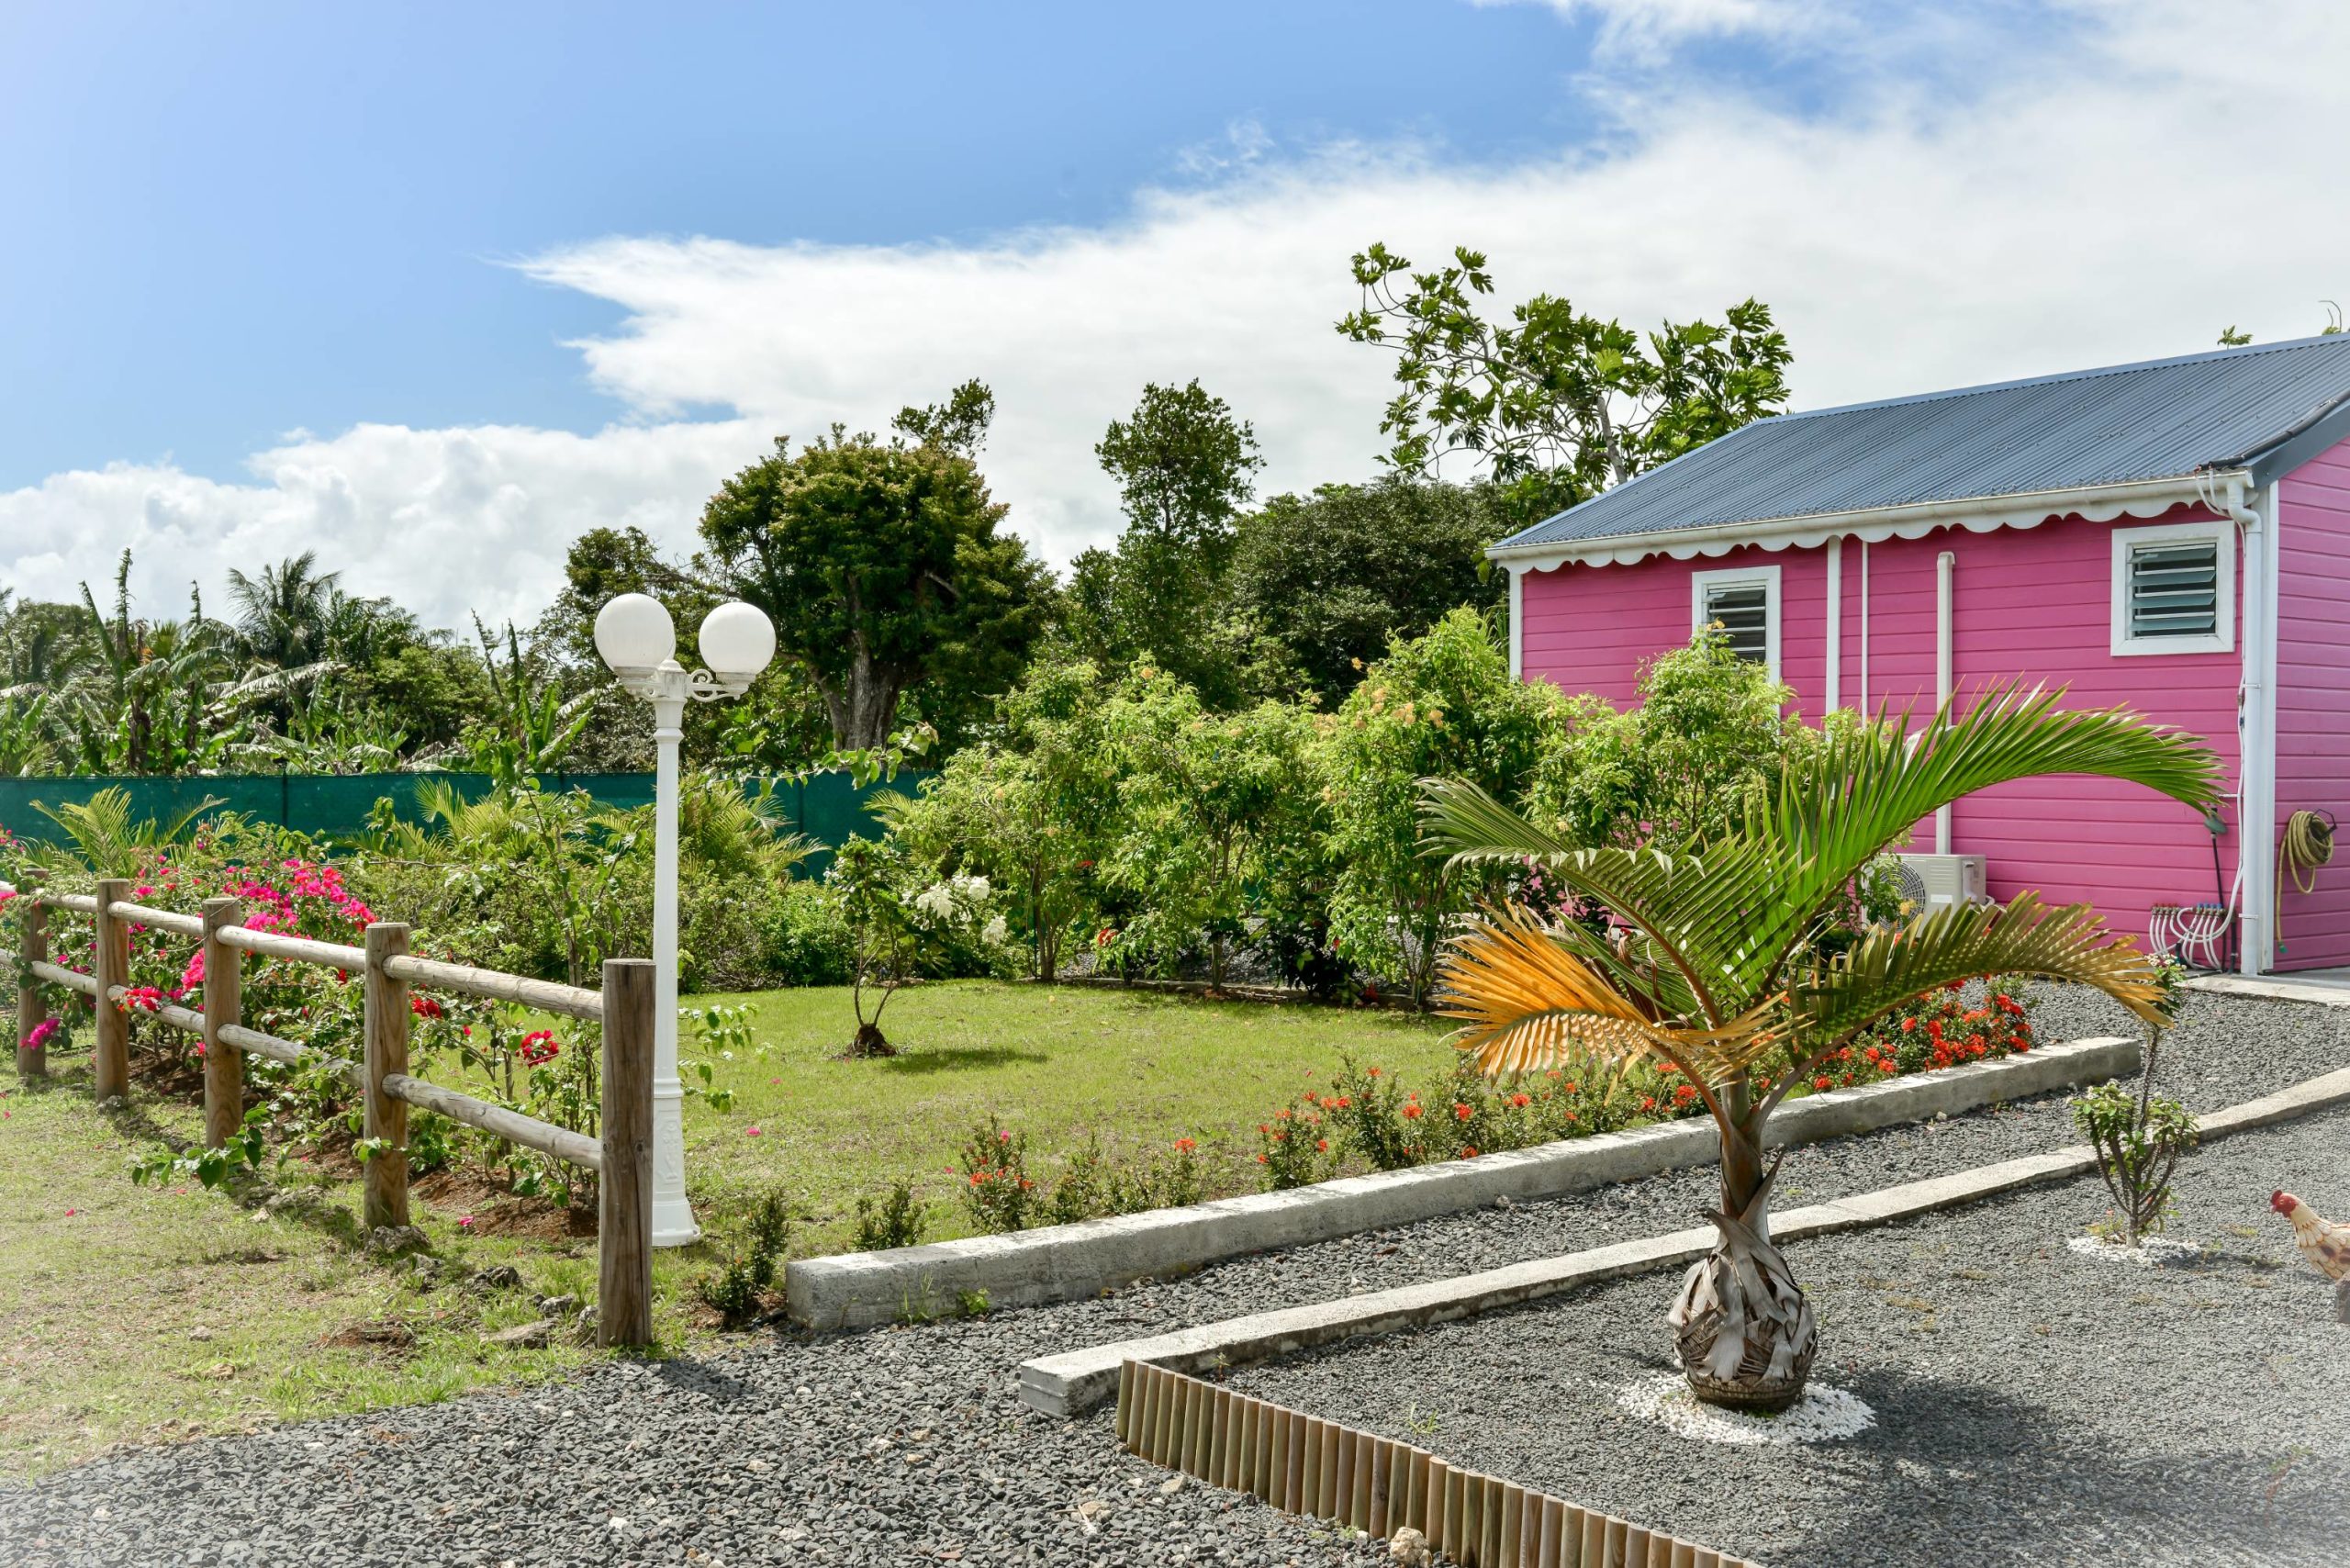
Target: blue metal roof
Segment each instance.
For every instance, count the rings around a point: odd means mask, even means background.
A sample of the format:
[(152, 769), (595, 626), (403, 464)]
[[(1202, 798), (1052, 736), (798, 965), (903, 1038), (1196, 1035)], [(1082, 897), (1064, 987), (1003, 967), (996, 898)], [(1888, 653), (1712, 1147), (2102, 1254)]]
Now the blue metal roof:
[(2262, 486), (2350, 433), (2350, 334), (2338, 334), (1772, 417), (1747, 426), (1504, 540), (1497, 550), (1765, 522), (1833, 513), (2189, 476), (2200, 470), (2248, 467)]

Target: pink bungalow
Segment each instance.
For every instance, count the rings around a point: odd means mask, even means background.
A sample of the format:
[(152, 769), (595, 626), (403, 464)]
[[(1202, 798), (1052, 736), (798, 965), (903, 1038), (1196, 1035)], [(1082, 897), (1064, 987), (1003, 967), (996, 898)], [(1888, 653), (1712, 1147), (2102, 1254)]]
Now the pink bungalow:
[(2350, 865), (2310, 868), (2309, 832), (2350, 808), (2350, 336), (2342, 334), (1775, 417), (1749, 426), (1499, 543), (1489, 554), (1510, 571), (1513, 666), (1523, 677), (1629, 700), (1641, 662), (1718, 621), (1741, 655), (1770, 665), (1807, 712), (1934, 703), (1998, 678), (2068, 685), (2068, 706), (2126, 705), (2208, 738), (2227, 763), (2231, 801), (2217, 823), (2145, 790), (2074, 777), (2005, 786), (1966, 798), (1919, 831), (1910, 868), (1929, 893), (2093, 902), (2117, 927), (2245, 974), (2350, 965)]

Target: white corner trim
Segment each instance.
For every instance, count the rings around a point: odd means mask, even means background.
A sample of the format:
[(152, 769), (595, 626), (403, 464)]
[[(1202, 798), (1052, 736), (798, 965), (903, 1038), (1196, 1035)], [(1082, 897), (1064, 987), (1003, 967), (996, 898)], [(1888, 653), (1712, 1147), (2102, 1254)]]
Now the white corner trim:
[(1540, 571), (1568, 565), (1630, 565), (1657, 554), (1677, 559), (1720, 555), (1749, 544), (1771, 552), (1820, 545), (1832, 537), (1848, 533), (1865, 543), (1898, 537), (1919, 538), (1940, 528), (1961, 527), (1978, 533), (2003, 528), (2030, 529), (2056, 517), (2076, 514), (2096, 522), (2128, 515), (2154, 518), (2180, 504), (2201, 504), (2205, 495), (2194, 476), (1929, 502), (1603, 538), (1488, 548), (1489, 559)]
[[(2235, 644), (2236, 528), (2229, 519), (2223, 518), (2173, 524), (2120, 528), (2111, 532), (2109, 652), (2116, 656), (2153, 656), (2234, 651)], [(2216, 546), (2216, 632), (2210, 635), (2138, 638), (2129, 634), (2128, 566), (2131, 552), (2138, 546), (2208, 540)]]
[(1691, 633), (1693, 637), (1708, 623), (1706, 611), (1708, 588), (1719, 587), (1760, 585), (1765, 590), (1765, 661), (1773, 681), (1779, 680), (1782, 622), (1781, 601), (1781, 566), (1775, 564), (1696, 571), (1691, 574)]
[(1513, 680), (1522, 680), (1524, 677), (1524, 587), (1525, 568), (1513, 566), (1508, 568), (1508, 646), (1509, 672)]

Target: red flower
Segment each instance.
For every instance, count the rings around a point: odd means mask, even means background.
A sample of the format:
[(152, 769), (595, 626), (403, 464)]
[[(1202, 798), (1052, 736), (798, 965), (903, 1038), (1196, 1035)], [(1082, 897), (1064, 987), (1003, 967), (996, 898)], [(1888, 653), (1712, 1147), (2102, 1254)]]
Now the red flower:
[(1652, 1112), (1656, 1109), (1658, 1102), (1653, 1095), (1644, 1097), (1640, 1104), (1640, 1111), (1645, 1112)]
[(1456, 1103), (1452, 1108), (1457, 1120), (1464, 1122), (1472, 1118), (1473, 1111), (1467, 1103)]
[(1419, 1119), (1423, 1114), (1423, 1109), (1416, 1102), (1405, 1103), (1402, 1110), (1403, 1115), (1407, 1119)]
[(1815, 1078), (1813, 1081), (1813, 1086), (1816, 1091), (1826, 1091), (1830, 1088), (1831, 1079), (1826, 1075), (1821, 1075)]
[(437, 1020), (444, 1015), (444, 1009), (436, 1000), (425, 995), (412, 993), (409, 999), (411, 1014), (431, 1020)]
[(1189, 1137), (1176, 1138), (1173, 1147), (1179, 1152), (1188, 1154), (1193, 1152), (1196, 1148), (1196, 1142)]
[(525, 1036), (519, 1048), (519, 1053), (525, 1063), (534, 1067), (552, 1060), (559, 1054), (560, 1045), (551, 1030), (539, 1030)]

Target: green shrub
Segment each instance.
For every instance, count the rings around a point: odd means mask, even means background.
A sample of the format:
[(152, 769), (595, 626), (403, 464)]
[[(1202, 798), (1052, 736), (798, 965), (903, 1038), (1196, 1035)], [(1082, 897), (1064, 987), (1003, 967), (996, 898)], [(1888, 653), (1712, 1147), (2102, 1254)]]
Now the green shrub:
[(744, 1246), (732, 1254), (717, 1272), (702, 1276), (695, 1285), (702, 1300), (721, 1316), (727, 1327), (736, 1327), (756, 1316), (776, 1279), (778, 1267), (788, 1242), (790, 1218), (788, 1202), (780, 1189), (763, 1193), (753, 1205), (744, 1226)]
[(855, 1231), (856, 1249), (863, 1251), (887, 1250), (920, 1244), (925, 1215), (914, 1197), (911, 1182), (894, 1182), (878, 1204), (868, 1196), (857, 1200)]

